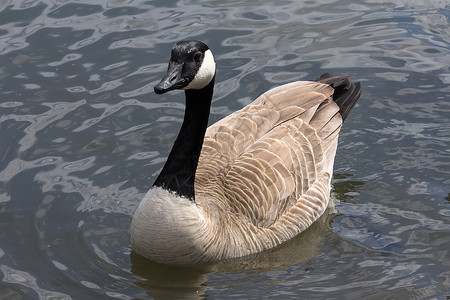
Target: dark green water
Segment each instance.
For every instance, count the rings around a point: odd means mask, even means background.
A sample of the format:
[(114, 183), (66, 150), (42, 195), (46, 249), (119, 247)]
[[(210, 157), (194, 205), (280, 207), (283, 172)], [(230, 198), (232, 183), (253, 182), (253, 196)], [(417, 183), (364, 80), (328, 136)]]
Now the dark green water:
[[(448, 299), (450, 295), (450, 34), (450, 6), (448, 1), (363, 0), (353, 4), (342, 0), (306, 1), (64, 1), (0, 0), (0, 299), (145, 299), (149, 298), (328, 299)], [(182, 92), (156, 96), (152, 88), (165, 72), (171, 46), (182, 39), (197, 39), (206, 42), (214, 52), (218, 67), (211, 123), (242, 107), (271, 87), (299, 79), (312, 79), (325, 72), (349, 75), (363, 83), (363, 96), (343, 127), (336, 161), (332, 195), (336, 202), (336, 212), (328, 212), (306, 232), (274, 251), (226, 263), (180, 269), (157, 265), (130, 254), (128, 230), (133, 212), (160, 170), (181, 124), (184, 106)]]

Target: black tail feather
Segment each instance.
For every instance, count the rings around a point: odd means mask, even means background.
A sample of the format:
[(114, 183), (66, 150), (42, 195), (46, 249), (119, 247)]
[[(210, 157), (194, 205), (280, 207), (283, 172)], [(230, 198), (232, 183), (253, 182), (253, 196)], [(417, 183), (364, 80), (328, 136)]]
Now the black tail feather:
[(361, 94), (361, 82), (353, 82), (349, 80), (350, 76), (332, 76), (326, 72), (314, 81), (322, 83), (328, 84), (334, 88), (333, 101), (339, 106), (341, 115), (343, 120), (344, 121), (356, 103), (359, 98)]

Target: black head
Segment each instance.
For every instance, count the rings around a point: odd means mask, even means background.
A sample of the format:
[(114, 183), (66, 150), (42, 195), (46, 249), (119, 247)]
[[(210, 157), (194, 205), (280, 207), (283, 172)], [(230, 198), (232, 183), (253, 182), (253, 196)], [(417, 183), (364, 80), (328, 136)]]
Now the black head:
[(211, 52), (206, 44), (199, 41), (181, 41), (174, 45), (171, 52), (171, 57), (166, 75), (163, 78), (154, 88), (154, 89), (157, 94), (161, 94), (174, 89), (201, 89), (208, 85), (215, 76), (215, 62)]

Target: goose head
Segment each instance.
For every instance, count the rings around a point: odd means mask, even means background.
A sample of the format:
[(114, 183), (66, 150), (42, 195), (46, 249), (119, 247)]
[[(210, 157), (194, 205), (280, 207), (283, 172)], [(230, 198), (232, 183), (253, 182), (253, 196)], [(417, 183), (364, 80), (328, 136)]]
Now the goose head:
[(188, 90), (193, 89), (200, 90), (207, 86), (214, 78), (216, 70), (215, 61), (211, 51), (207, 45), (199, 41), (181, 41), (174, 45), (171, 52), (171, 56), (167, 72), (163, 79), (153, 88), (157, 94), (162, 94), (171, 90), (177, 89)]

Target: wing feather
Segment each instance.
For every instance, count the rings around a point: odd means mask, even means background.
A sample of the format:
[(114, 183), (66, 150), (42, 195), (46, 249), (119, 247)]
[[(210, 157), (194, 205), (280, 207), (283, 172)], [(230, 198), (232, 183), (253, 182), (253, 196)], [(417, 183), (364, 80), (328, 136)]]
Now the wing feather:
[(195, 184), (196, 200), (200, 205), (207, 201), (216, 201), (225, 210), (238, 215), (257, 229), (253, 234), (258, 235), (258, 230), (268, 230), (273, 233), (264, 235), (273, 242), (278, 243), (289, 238), (305, 229), (322, 214), (328, 204), (330, 179), (337, 141), (337, 137), (342, 121), (338, 113), (339, 108), (331, 99), (334, 90), (327, 84), (301, 81), (281, 86), (266, 92), (245, 108), (230, 115), (209, 127), (206, 133), (197, 171)]

